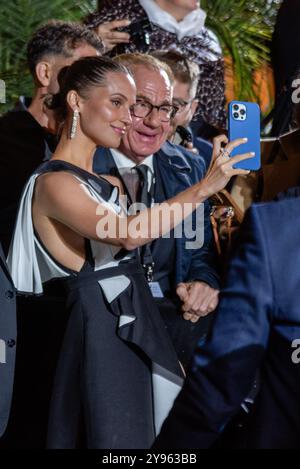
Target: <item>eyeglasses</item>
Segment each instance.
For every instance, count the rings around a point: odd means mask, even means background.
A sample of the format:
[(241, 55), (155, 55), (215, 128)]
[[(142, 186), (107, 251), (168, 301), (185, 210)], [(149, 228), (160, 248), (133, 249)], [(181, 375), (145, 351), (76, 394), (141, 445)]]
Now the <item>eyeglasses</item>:
[(193, 100), (193, 99), (189, 101), (181, 100), (174, 100), (173, 103), (173, 107), (174, 105), (177, 109), (177, 113), (179, 114), (185, 110), (186, 110), (187, 106), (192, 104)]
[(163, 122), (167, 122), (174, 117), (178, 109), (175, 105), (165, 105), (157, 106), (153, 105), (147, 101), (141, 100), (137, 100), (136, 104), (131, 107), (131, 114), (136, 117), (140, 118), (144, 118), (148, 116), (152, 113), (153, 109), (157, 109), (159, 118)]

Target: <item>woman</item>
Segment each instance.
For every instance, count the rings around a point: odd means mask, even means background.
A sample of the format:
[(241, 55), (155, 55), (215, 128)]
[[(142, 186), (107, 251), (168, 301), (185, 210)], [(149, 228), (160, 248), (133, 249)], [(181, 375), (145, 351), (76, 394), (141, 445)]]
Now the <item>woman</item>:
[[(89, 16), (85, 21), (88, 27), (95, 28), (104, 42), (107, 50), (112, 49), (112, 55), (129, 52), (152, 52), (158, 50), (177, 50), (188, 59), (196, 63), (200, 68), (199, 85), (197, 95), (201, 108), (201, 112), (206, 128), (200, 129), (203, 135), (215, 135), (215, 130), (208, 127), (225, 128), (225, 97), (224, 64), (222, 53), (217, 37), (209, 30), (205, 26), (206, 13), (201, 9), (199, 0), (121, 0), (115, 1), (103, 0), (99, 11)], [(130, 20), (131, 26), (126, 25), (125, 20)]]
[[(111, 177), (104, 179), (95, 175), (92, 170), (93, 156), (96, 146), (117, 148), (130, 123), (135, 104), (135, 85), (127, 70), (110, 59), (91, 57), (79, 60), (69, 67), (61, 79), (61, 92), (59, 96), (63, 120), (60, 142), (51, 160), (39, 167), (26, 186), (22, 198), (12, 246), (9, 256), (10, 269), (17, 288), (20, 292), (43, 293), (43, 283), (59, 278), (65, 285), (70, 316), (62, 347), (53, 394), (50, 416), (48, 444), (50, 448), (75, 448), (83, 421), (88, 448), (146, 448), (151, 444), (181, 387), (183, 373), (154, 303), (138, 258), (138, 248), (153, 238), (161, 236), (182, 220), (184, 216), (177, 211), (170, 227), (161, 219), (162, 206), (151, 208), (152, 219), (157, 219), (157, 226), (148, 228), (149, 209), (128, 217), (123, 216), (117, 193), (122, 190), (119, 180)], [(226, 185), (231, 176), (246, 172), (232, 169), (232, 164), (250, 156), (244, 155), (229, 160), (228, 154), (241, 142), (235, 142), (227, 145), (226, 151), (209, 171), (205, 180), (168, 202), (182, 205), (189, 201), (185, 216), (189, 215), (196, 205)], [(132, 232), (130, 223), (139, 221), (142, 228), (139, 238)], [(220, 152), (222, 138), (216, 142), (215, 153)], [(59, 100), (55, 96), (53, 106)]]

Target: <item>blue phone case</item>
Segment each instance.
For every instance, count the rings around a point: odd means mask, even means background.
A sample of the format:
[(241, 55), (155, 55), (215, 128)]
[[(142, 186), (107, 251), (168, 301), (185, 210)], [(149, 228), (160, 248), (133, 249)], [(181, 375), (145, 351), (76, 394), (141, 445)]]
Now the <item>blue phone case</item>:
[(229, 105), (229, 112), (228, 123), (229, 139), (230, 141), (242, 138), (248, 138), (248, 142), (239, 146), (232, 152), (231, 156), (252, 152), (255, 152), (255, 157), (241, 162), (235, 165), (234, 168), (250, 170), (258, 170), (261, 166), (260, 132), (260, 110), (259, 105), (255, 103), (236, 101), (232, 101)]

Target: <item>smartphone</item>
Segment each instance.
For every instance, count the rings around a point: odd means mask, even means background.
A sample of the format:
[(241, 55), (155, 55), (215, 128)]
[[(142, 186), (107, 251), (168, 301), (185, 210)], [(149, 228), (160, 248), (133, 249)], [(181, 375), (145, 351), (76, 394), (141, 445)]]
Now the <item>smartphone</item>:
[(232, 101), (229, 105), (228, 127), (229, 139), (230, 141), (242, 138), (247, 138), (248, 142), (241, 145), (232, 152), (230, 156), (234, 156), (246, 153), (255, 152), (255, 157), (245, 160), (234, 165), (234, 168), (256, 171), (260, 169), (261, 165), (260, 133), (260, 106), (256, 103), (236, 101)]

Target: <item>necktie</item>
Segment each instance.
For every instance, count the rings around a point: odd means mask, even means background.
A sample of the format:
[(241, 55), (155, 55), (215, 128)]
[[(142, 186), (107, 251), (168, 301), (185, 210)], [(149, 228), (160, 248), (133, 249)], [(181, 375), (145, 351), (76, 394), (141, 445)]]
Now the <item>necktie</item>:
[(139, 186), (139, 190), (137, 196), (137, 201), (142, 203), (143, 204), (147, 207), (151, 207), (151, 195), (148, 190), (148, 170), (149, 170), (148, 166), (147, 166), (143, 164), (136, 166), (136, 170), (139, 175), (140, 184)]
[(128, 192), (132, 203), (139, 202), (143, 203), (147, 207), (151, 207), (152, 198), (151, 194), (148, 190), (148, 173), (149, 169), (147, 165), (142, 164), (131, 168), (124, 168), (120, 169), (120, 174)]
[[(142, 164), (135, 167), (140, 177), (140, 188), (137, 200), (143, 204), (147, 207), (151, 207), (152, 199), (151, 193), (148, 190), (148, 170), (149, 170), (148, 166)], [(153, 282), (154, 267), (154, 263), (151, 250), (151, 244), (147, 244), (140, 249), (140, 253), (143, 267), (145, 271), (145, 275), (148, 282)], [(151, 190), (153, 187), (153, 181), (151, 181)]]

